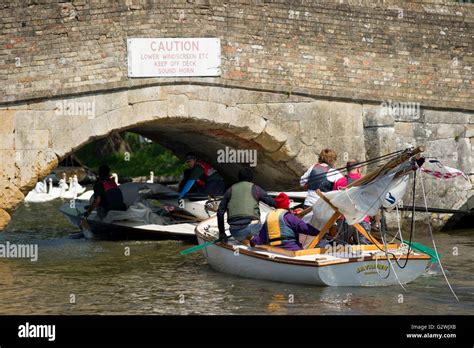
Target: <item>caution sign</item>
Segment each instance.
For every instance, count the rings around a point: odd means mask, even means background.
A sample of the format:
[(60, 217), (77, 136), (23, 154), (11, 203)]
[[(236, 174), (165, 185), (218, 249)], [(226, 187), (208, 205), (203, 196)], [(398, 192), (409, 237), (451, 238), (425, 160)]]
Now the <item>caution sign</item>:
[(128, 77), (162, 77), (197, 76), (220, 76), (221, 72), (221, 59), (220, 38), (134, 38), (127, 40), (128, 72)]

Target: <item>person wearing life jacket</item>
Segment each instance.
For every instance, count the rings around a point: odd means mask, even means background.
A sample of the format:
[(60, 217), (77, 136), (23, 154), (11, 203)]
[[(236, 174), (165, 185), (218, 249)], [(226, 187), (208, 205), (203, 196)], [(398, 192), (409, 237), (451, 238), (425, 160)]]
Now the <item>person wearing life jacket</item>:
[[(346, 164), (346, 168), (347, 172), (346, 176), (339, 179), (334, 183), (333, 190), (340, 190), (345, 188), (349, 185), (361, 178), (361, 166), (359, 165), (359, 161), (355, 159), (350, 159)], [(343, 217), (337, 221), (338, 229), (342, 229), (341, 238), (344, 242), (352, 244), (369, 244), (369, 242), (364, 236), (359, 234), (353, 227), (348, 225)], [(367, 232), (371, 232), (371, 222), (370, 217), (366, 215), (363, 220), (360, 224)]]
[[(314, 236), (319, 235), (319, 230), (312, 226), (306, 223), (295, 215), (290, 212), (290, 199), (285, 193), (281, 193), (275, 197), (277, 209), (272, 211), (267, 215), (266, 220), (257, 236), (253, 237), (250, 241), (251, 246), (267, 244), (288, 250), (301, 250), (302, 246), (299, 240), (300, 234)], [(317, 247), (321, 247), (328, 242), (325, 238), (319, 242)]]
[(179, 199), (183, 198), (188, 193), (192, 187), (195, 187), (197, 192), (206, 194), (221, 195), (225, 192), (225, 184), (221, 175), (209, 164), (201, 160), (198, 160), (196, 155), (191, 152), (185, 155), (185, 163), (191, 171), (190, 172), (187, 180), (179, 194)]
[(346, 164), (346, 166), (347, 174), (336, 181), (334, 182), (332, 190), (337, 190), (342, 189), (351, 184), (355, 181), (359, 180), (361, 177), (361, 166), (359, 165), (359, 161), (355, 159), (350, 159)]
[(127, 209), (124, 200), (122, 192), (118, 187), (114, 179), (110, 174), (110, 168), (106, 165), (99, 166), (99, 176), (97, 182), (93, 185), (94, 195), (93, 203), (89, 206), (84, 214), (84, 217), (88, 217), (93, 210), (97, 209), (98, 216), (102, 219), (107, 215), (108, 211), (113, 210), (125, 211)]
[(335, 151), (330, 149), (323, 149), (319, 155), (319, 161), (307, 170), (300, 179), (300, 185), (308, 189), (308, 193), (304, 202), (304, 207), (312, 206), (319, 198), (316, 192), (318, 189), (322, 192), (330, 192), (333, 188), (334, 182), (343, 177), (341, 173), (337, 170), (334, 167), (337, 160), (337, 155)]
[(243, 167), (238, 174), (238, 182), (229, 188), (225, 193), (219, 205), (217, 212), (217, 216), (219, 232), (219, 237), (222, 238), (226, 237), (225, 230), (224, 216), (227, 212), (227, 222), (230, 226), (230, 233), (233, 238), (239, 241), (243, 241), (258, 233), (262, 225), (260, 221), (260, 215), (259, 202), (263, 202), (271, 207), (275, 207), (275, 200), (266, 193), (262, 188), (257, 185), (252, 183), (253, 179), (253, 172), (249, 167)]

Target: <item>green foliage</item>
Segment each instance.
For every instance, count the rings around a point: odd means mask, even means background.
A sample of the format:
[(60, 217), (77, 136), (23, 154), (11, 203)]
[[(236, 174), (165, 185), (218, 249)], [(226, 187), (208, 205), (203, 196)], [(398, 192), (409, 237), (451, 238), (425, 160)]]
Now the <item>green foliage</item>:
[(157, 176), (161, 175), (172, 176), (179, 176), (185, 168), (184, 163), (177, 158), (172, 152), (160, 145), (155, 143), (140, 143), (138, 134), (126, 132), (122, 135), (131, 147), (131, 154), (121, 153), (116, 153), (106, 157), (98, 158), (95, 153), (95, 142), (86, 145), (76, 152), (76, 155), (81, 161), (85, 165), (97, 172), (99, 165), (106, 164), (121, 177), (127, 177), (148, 176), (151, 170)]

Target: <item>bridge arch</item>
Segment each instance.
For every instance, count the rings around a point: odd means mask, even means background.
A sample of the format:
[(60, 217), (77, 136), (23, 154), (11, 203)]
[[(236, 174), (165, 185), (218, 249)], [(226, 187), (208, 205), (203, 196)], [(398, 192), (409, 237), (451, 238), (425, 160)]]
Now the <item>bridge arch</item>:
[(280, 93), (255, 91), (221, 86), (182, 84), (169, 84), (127, 89), (39, 101), (11, 106), (5, 112), (9, 122), (13, 144), (9, 160), (15, 164), (3, 173), (10, 184), (7, 188), (12, 207), (22, 201), (24, 194), (55, 167), (60, 159), (84, 145), (115, 131), (129, 130), (142, 135), (170, 149), (180, 158), (188, 151), (196, 151), (220, 170), (229, 181), (235, 180), (240, 163), (218, 163), (217, 152), (226, 148), (257, 150), (256, 182), (267, 188), (284, 189), (297, 186), (299, 177), (317, 158), (317, 153), (324, 147), (334, 147), (340, 154), (340, 164), (349, 157), (365, 158), (365, 150), (362, 120), (362, 106), (357, 104), (323, 100)]

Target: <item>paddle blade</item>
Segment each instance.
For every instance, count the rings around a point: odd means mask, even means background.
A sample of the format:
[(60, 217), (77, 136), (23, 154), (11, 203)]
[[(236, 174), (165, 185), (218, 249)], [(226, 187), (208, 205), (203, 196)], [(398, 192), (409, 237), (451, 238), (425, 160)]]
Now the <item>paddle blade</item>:
[(204, 248), (215, 243), (219, 241), (219, 239), (216, 239), (216, 240), (199, 245), (191, 248), (186, 249), (180, 252), (181, 255), (185, 255)]

